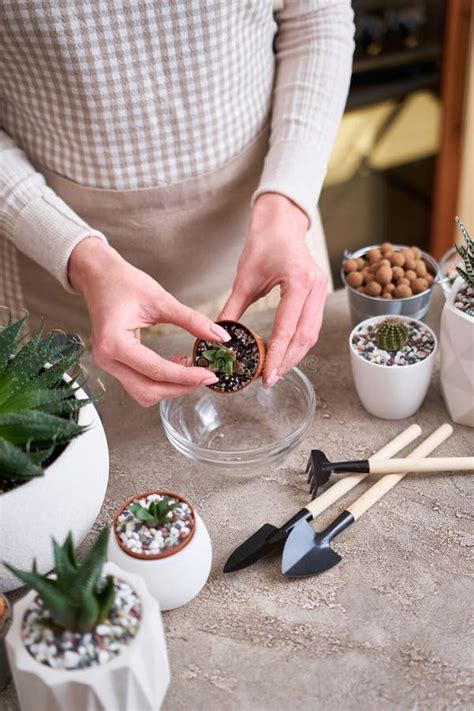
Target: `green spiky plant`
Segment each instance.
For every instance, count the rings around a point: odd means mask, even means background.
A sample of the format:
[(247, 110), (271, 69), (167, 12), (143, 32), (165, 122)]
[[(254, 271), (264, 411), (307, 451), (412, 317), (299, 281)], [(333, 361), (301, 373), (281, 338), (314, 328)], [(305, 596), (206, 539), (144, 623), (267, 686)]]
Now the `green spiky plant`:
[(407, 326), (401, 321), (397, 319), (386, 319), (377, 327), (376, 337), (377, 347), (384, 350), (393, 352), (400, 351), (405, 346), (408, 341), (409, 333)]
[(100, 532), (94, 544), (81, 562), (77, 560), (71, 533), (67, 537), (62, 546), (53, 540), (56, 578), (52, 578), (38, 574), (35, 561), (31, 572), (20, 570), (6, 563), (3, 564), (25, 584), (37, 592), (44, 606), (49, 611), (52, 628), (83, 633), (93, 630), (97, 625), (107, 619), (115, 599), (115, 590), (113, 576), (108, 576), (103, 580), (103, 568), (106, 558), (109, 530), (105, 526)]
[(138, 502), (134, 502), (128, 507), (135, 517), (136, 518), (147, 526), (155, 528), (159, 526), (163, 526), (166, 522), (167, 517), (169, 513), (179, 506), (179, 502), (175, 502), (170, 497), (166, 497), (159, 501), (152, 501), (147, 508), (147, 506), (143, 506)]
[(235, 371), (236, 374), (243, 374), (244, 370), (242, 366), (237, 360), (234, 351), (218, 343), (212, 343), (212, 348), (201, 353), (198, 363), (201, 367), (206, 367), (213, 372), (221, 372), (231, 377)]
[[(474, 288), (474, 240), (471, 238), (467, 229), (460, 218), (456, 217), (456, 222), (464, 238), (465, 244), (456, 244), (456, 249), (458, 253), (463, 260), (464, 264), (464, 269), (460, 267), (456, 267), (457, 271), (469, 287)], [(473, 317), (474, 317), (474, 309), (470, 308), (464, 312)]]
[[(58, 345), (55, 332), (44, 332), (42, 328), (29, 340), (21, 335), (27, 317), (14, 321), (10, 317), (8, 323), (0, 332), (0, 485), (4, 482), (20, 482), (44, 474), (41, 464), (51, 457), (56, 447), (66, 444), (85, 431), (85, 427), (78, 425), (73, 415), (81, 408), (93, 400), (76, 398), (77, 378), (65, 383), (64, 375), (68, 370), (77, 368), (82, 354), (82, 348), (71, 349), (70, 345)], [(48, 368), (44, 367), (48, 364), (54, 364)]]

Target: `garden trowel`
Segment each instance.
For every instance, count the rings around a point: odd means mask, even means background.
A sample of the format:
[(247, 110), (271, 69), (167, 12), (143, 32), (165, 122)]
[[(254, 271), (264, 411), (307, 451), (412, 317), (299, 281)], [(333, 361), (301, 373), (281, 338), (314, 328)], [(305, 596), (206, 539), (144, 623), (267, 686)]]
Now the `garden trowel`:
[[(338, 481), (317, 498), (309, 503), (296, 514), (280, 527), (266, 523), (235, 550), (228, 559), (224, 567), (224, 572), (232, 572), (246, 567), (273, 552), (281, 549), (290, 533), (300, 521), (308, 522), (321, 513), (358, 484), (367, 476), (368, 472), (360, 472), (346, 476)], [(417, 425), (411, 425), (375, 454), (373, 458), (382, 459), (388, 459), (399, 452), (420, 436), (422, 429)]]
[[(315, 533), (307, 521), (302, 519), (292, 529), (285, 544), (282, 561), (282, 571), (286, 576), (297, 577), (316, 575), (329, 569), (339, 563), (341, 558), (331, 547), (332, 540), (355, 521), (405, 476), (407, 472), (388, 474), (380, 479), (342, 513), (328, 526), (320, 533)], [(409, 465), (410, 460), (418, 461), (433, 451), (452, 434), (453, 428), (448, 424), (444, 424), (436, 430), (407, 457), (405, 464)]]

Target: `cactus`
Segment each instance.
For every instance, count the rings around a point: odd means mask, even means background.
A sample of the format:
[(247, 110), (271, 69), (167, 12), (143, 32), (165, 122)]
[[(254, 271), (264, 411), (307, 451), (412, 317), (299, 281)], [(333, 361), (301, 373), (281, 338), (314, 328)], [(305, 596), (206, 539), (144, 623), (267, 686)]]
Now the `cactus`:
[(236, 374), (243, 374), (244, 370), (241, 364), (236, 359), (236, 354), (230, 349), (218, 343), (212, 343), (213, 348), (202, 352), (197, 364), (202, 367), (206, 367), (213, 372), (222, 372), (231, 377), (235, 371)]
[(384, 350), (394, 352), (402, 350), (408, 341), (409, 332), (407, 326), (401, 321), (397, 319), (387, 319), (378, 326), (376, 334), (377, 347)]
[[(77, 367), (82, 353), (82, 348), (71, 349), (70, 345), (58, 346), (54, 332), (44, 334), (42, 328), (30, 339), (25, 341), (21, 334), (26, 318), (13, 322), (10, 317), (9, 323), (0, 332), (0, 484), (4, 481), (24, 481), (43, 474), (42, 464), (51, 456), (57, 446), (64, 445), (86, 429), (76, 423), (74, 413), (92, 400), (75, 398), (76, 378), (66, 384), (63, 377), (69, 369)], [(48, 363), (53, 366), (45, 368)]]
[(138, 502), (133, 502), (128, 508), (138, 520), (146, 525), (146, 526), (155, 528), (158, 526), (163, 526), (165, 523), (169, 513), (179, 506), (179, 502), (175, 501), (169, 497), (166, 497), (159, 501), (152, 501), (147, 508), (147, 506), (143, 506)]
[(98, 624), (106, 619), (113, 605), (115, 597), (115, 589), (113, 577), (109, 576), (103, 579), (102, 571), (106, 558), (109, 530), (105, 526), (99, 534), (94, 544), (80, 563), (76, 557), (71, 532), (67, 537), (62, 547), (53, 539), (56, 578), (42, 576), (37, 573), (35, 560), (31, 572), (20, 570), (6, 563), (3, 564), (24, 583), (37, 592), (44, 606), (49, 612), (52, 624), (58, 628), (83, 633), (93, 630)]

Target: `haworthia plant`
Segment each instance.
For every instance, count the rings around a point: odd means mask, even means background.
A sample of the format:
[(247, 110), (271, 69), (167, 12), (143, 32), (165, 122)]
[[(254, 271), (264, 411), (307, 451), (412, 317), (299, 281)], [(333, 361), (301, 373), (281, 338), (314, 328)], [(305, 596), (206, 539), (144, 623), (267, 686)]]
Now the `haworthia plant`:
[(212, 343), (212, 349), (203, 351), (199, 359), (198, 364), (214, 372), (222, 372), (229, 376), (233, 375), (233, 373), (242, 374), (244, 371), (241, 364), (236, 359), (236, 355), (233, 350), (218, 343)]
[(23, 481), (43, 474), (42, 463), (50, 457), (57, 446), (64, 445), (82, 433), (85, 428), (77, 424), (73, 416), (77, 411), (92, 400), (75, 398), (75, 390), (78, 385), (76, 378), (66, 384), (64, 374), (71, 369), (77, 368), (82, 354), (82, 348), (71, 349), (69, 344), (58, 345), (54, 332), (45, 332), (41, 329), (29, 340), (24, 339), (21, 334), (26, 318), (15, 321), (10, 321), (0, 332), (0, 481)]
[(165, 525), (169, 513), (179, 506), (179, 502), (175, 501), (169, 497), (166, 497), (161, 500), (154, 500), (147, 506), (142, 506), (138, 501), (134, 502), (128, 506), (129, 509), (133, 514), (135, 518), (149, 527), (155, 527)]
[(103, 577), (103, 568), (106, 558), (109, 530), (105, 526), (99, 534), (94, 544), (81, 562), (77, 560), (71, 533), (67, 537), (62, 546), (53, 540), (56, 577), (43, 576), (37, 573), (35, 561), (31, 571), (22, 571), (6, 563), (3, 564), (25, 584), (37, 592), (44, 606), (48, 610), (52, 625), (58, 628), (84, 633), (90, 631), (107, 618), (115, 600), (115, 588), (112, 576)]
[(457, 270), (467, 284), (474, 288), (474, 240), (471, 238), (467, 229), (459, 217), (456, 217), (456, 221), (464, 238), (465, 244), (456, 244), (456, 249), (464, 262), (464, 269), (457, 267)]

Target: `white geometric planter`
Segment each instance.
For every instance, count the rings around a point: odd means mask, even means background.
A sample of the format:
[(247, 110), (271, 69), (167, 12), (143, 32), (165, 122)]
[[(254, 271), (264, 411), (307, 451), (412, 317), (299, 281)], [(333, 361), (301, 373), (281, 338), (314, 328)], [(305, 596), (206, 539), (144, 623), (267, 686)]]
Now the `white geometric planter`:
[(457, 292), (465, 282), (459, 276), (454, 283), (444, 306), (441, 319), (440, 349), (441, 357), (441, 388), (445, 403), (452, 420), (457, 423), (474, 427), (474, 319), (453, 306)]
[(120, 655), (105, 664), (81, 670), (57, 670), (36, 661), (24, 647), (21, 637), (21, 627), (24, 614), (36, 594), (33, 590), (14, 607), (14, 622), (6, 638), (7, 650), (13, 677), (22, 711), (159, 711), (169, 684), (170, 674), (160, 610), (157, 602), (148, 592), (144, 583), (139, 577), (125, 573), (109, 562), (104, 568), (105, 572), (121, 578), (130, 584), (140, 599), (142, 606), (142, 617), (137, 635)]
[(211, 541), (206, 526), (200, 517), (194, 509), (195, 525), (195, 533), (187, 545), (176, 553), (160, 559), (150, 560), (136, 558), (126, 553), (117, 542), (115, 533), (112, 526), (108, 547), (108, 560), (115, 562), (122, 569), (137, 574), (143, 577), (151, 594), (156, 598), (162, 611), (174, 609), (190, 602), (201, 590), (209, 577), (212, 561), (212, 550)]
[[(70, 530), (77, 545), (82, 541), (90, 530), (100, 510), (107, 489), (109, 466), (108, 447), (103, 427), (95, 407), (90, 403), (78, 411), (78, 424), (90, 426), (88, 430), (68, 444), (62, 453), (45, 471), (44, 476), (36, 478), (11, 491), (0, 496), (0, 592), (10, 591), (19, 587), (21, 583), (1, 563), (4, 560), (21, 569), (30, 569), (34, 558), (36, 558), (39, 572), (44, 574), (53, 568), (53, 549), (51, 543), (51, 536), (62, 542)], [(75, 397), (82, 398), (89, 397), (79, 388)]]

